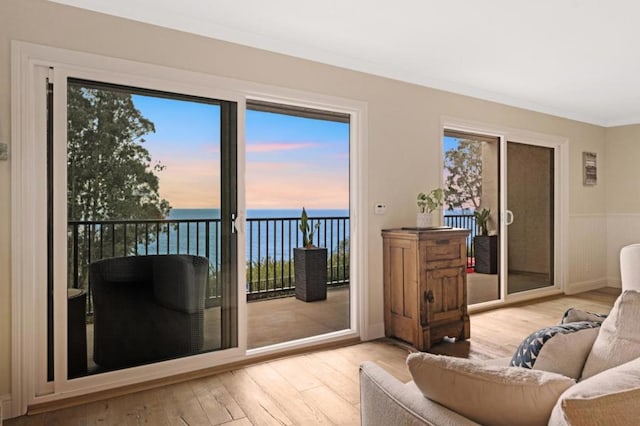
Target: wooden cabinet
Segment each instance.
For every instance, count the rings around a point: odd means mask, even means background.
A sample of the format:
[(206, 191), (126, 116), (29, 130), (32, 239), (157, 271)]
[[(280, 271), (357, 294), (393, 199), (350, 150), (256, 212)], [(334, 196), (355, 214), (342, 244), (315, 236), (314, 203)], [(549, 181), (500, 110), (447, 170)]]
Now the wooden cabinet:
[(467, 307), (466, 268), (467, 247), (466, 240), (469, 230), (454, 228), (436, 228), (432, 229), (397, 229), (383, 230), (384, 310), (385, 336), (398, 338), (411, 344), (418, 350), (426, 350), (446, 336), (462, 340), (470, 338), (470, 326)]

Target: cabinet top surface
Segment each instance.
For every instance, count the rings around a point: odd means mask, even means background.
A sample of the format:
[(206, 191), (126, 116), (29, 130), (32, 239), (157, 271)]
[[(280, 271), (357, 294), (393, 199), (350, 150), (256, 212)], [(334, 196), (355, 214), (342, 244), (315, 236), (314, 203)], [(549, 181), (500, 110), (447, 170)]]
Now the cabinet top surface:
[(414, 228), (416, 227), (408, 227), (404, 228), (400, 228), (386, 229), (382, 230), (382, 235), (398, 235), (413, 236), (417, 237), (424, 236), (424, 237), (440, 235), (445, 234), (455, 234), (462, 235), (466, 236), (470, 231), (469, 229), (446, 227)]

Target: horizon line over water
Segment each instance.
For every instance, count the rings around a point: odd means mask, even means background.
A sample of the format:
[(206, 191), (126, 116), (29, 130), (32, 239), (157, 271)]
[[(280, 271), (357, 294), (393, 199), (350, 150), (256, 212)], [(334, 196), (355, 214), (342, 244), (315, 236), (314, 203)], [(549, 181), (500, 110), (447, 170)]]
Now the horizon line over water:
[[(166, 219), (220, 219), (220, 208), (172, 208)], [(263, 208), (253, 209), (250, 208), (246, 210), (247, 218), (253, 219), (268, 218), (300, 218), (302, 212), (302, 208), (296, 209), (267, 209)], [(306, 210), (309, 217), (336, 217), (349, 216), (349, 209), (319, 209), (311, 208)]]
[[(146, 247), (142, 244), (138, 246), (138, 253), (183, 254), (191, 254), (204, 255), (208, 230), (210, 263), (214, 265), (219, 264), (220, 222), (220, 209), (185, 209), (173, 208), (166, 219), (178, 221), (198, 221), (175, 224), (159, 234), (157, 241), (152, 242)], [(247, 223), (245, 229), (246, 243), (245, 257), (247, 261), (256, 261), (265, 258), (289, 260), (293, 254), (292, 249), (301, 245), (301, 238), (298, 225), (302, 209), (247, 209)], [(330, 252), (336, 251), (342, 242), (350, 238), (349, 209), (307, 209), (308, 216), (312, 220), (319, 217), (320, 228), (316, 230), (314, 240), (326, 245)]]

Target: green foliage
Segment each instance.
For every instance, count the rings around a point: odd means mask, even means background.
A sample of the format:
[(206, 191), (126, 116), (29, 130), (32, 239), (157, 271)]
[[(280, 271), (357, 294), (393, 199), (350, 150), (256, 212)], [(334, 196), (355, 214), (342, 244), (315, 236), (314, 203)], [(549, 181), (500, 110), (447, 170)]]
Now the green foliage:
[(478, 209), (480, 205), (482, 194), (482, 153), (481, 155), (482, 142), (471, 140), (463, 139), (459, 141), (457, 148), (450, 149), (445, 153), (444, 164), (446, 172), (446, 202), (449, 209), (462, 208), (468, 208), (471, 204), (474, 210)]
[(247, 261), (246, 274), (249, 291), (254, 292), (261, 292), (284, 288), (294, 287), (295, 278), (293, 260), (285, 261), (280, 261), (267, 256), (257, 261)]
[(484, 208), (483, 209), (474, 211), (474, 215), (476, 222), (477, 226), (481, 228), (481, 235), (488, 236), (488, 231), (487, 224), (490, 217), (490, 209)]
[[(144, 135), (155, 131), (154, 124), (142, 115), (133, 103), (132, 95), (121, 91), (91, 88), (72, 83), (68, 85), (67, 140), (67, 204), (69, 221), (135, 220), (140, 219), (165, 219), (171, 208), (168, 201), (160, 197), (157, 173), (165, 169), (160, 163), (152, 163), (150, 152), (144, 147)], [(72, 253), (70, 248), (69, 259), (77, 255), (82, 269), (80, 273), (80, 286), (86, 286), (86, 266), (89, 261), (105, 257), (134, 254), (137, 244), (154, 240), (155, 233), (137, 230), (137, 238), (129, 225), (120, 224), (112, 226), (95, 226), (79, 227), (77, 253)], [(91, 259), (87, 256), (92, 246)]]
[(133, 103), (131, 94), (107, 90), (86, 88), (70, 83), (68, 91), (68, 137), (67, 150), (68, 176), (68, 220), (137, 219), (162, 219), (170, 212), (169, 202), (160, 198), (158, 193), (159, 181), (155, 173), (165, 168), (159, 164), (152, 164), (149, 151), (143, 147), (144, 135), (155, 131), (154, 124), (143, 116)]
[[(253, 293), (295, 289), (295, 272), (293, 259), (287, 260), (279, 260), (267, 257), (256, 261), (247, 261), (246, 266), (246, 276), (248, 291)], [(337, 247), (327, 260), (328, 278), (330, 281), (338, 283), (349, 280), (350, 266), (349, 239), (340, 241)]]
[(303, 247), (306, 248), (314, 247), (313, 242), (313, 236), (315, 231), (320, 227), (320, 223), (316, 223), (313, 227), (310, 226), (307, 213), (303, 206), (299, 228), (302, 233)]
[(432, 190), (429, 194), (427, 194), (420, 192), (417, 197), (417, 205), (420, 213), (430, 213), (439, 207), (443, 205), (444, 199), (444, 192), (442, 188), (437, 188)]

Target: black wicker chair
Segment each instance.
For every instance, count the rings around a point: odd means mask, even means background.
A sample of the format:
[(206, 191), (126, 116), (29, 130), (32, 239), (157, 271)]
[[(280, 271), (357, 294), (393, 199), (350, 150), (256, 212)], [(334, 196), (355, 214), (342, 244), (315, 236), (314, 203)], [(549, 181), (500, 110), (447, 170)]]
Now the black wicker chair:
[(122, 257), (99, 260), (90, 264), (90, 282), (94, 313), (94, 351), (93, 358), (96, 364), (105, 369), (124, 368), (198, 353), (203, 345), (204, 308), (205, 292), (208, 276), (208, 260), (203, 257), (188, 255), (157, 255)]

